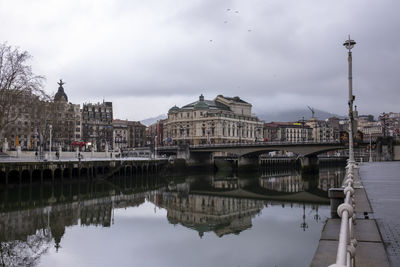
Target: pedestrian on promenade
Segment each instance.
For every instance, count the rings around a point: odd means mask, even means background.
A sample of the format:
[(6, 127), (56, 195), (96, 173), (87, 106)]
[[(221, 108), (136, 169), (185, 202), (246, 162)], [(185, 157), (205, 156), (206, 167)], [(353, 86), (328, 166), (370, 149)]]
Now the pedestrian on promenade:
[(39, 152), (35, 151), (35, 158), (37, 161), (38, 157), (38, 153)]

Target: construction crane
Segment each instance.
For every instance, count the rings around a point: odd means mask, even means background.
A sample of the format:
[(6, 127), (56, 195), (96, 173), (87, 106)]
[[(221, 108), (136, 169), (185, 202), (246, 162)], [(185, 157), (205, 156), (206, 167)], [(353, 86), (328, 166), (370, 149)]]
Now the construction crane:
[(312, 117), (310, 118), (314, 118), (315, 111), (312, 107), (308, 106), (307, 105), (308, 109), (312, 112)]

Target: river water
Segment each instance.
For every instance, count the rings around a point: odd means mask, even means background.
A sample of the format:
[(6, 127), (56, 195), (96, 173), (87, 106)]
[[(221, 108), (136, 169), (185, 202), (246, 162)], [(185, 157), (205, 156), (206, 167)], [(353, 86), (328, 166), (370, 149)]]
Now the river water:
[(67, 181), (63, 183), (0, 189), (0, 266), (41, 266), (45, 267), (64, 266), (164, 266), (168, 267), (187, 266), (255, 266), (309, 266), (317, 246), (325, 219), (331, 215), (326, 190), (340, 185), (344, 175), (343, 167), (320, 167), (318, 175), (301, 175), (297, 169), (266, 169), (260, 173), (241, 175), (226, 173), (165, 177), (156, 176), (138, 177), (120, 177), (102, 181)]

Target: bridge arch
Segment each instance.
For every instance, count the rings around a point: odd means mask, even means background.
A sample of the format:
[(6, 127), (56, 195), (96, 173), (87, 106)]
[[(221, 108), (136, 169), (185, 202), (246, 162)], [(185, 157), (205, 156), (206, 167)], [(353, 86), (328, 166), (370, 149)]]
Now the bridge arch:
[(61, 169), (62, 168), (58, 168), (54, 170), (54, 178), (58, 179), (56, 178), (61, 178), (63, 177), (63, 173)]
[(80, 172), (80, 176), (83, 177), (88, 177), (88, 169), (86, 168), (81, 168)]
[(5, 184), (8, 182), (6, 181), (7, 177), (6, 172), (2, 171), (0, 171), (0, 184)]
[(39, 169), (34, 169), (32, 172), (32, 181), (35, 182), (40, 182), (42, 177), (42, 171)]
[(65, 178), (69, 178), (72, 174), (70, 168), (65, 168), (63, 171), (63, 177)]
[(54, 177), (53, 175), (54, 175), (52, 170), (48, 169), (44, 169), (46, 170), (43, 170), (43, 181), (52, 181)]
[(17, 170), (13, 170), (8, 173), (8, 183), (11, 184), (18, 184), (20, 179), (20, 172)]
[(28, 170), (23, 170), (21, 173), (21, 182), (24, 183), (30, 183), (31, 179), (31, 172)]
[(295, 154), (299, 157), (307, 157), (316, 156), (319, 154), (325, 153), (326, 152), (340, 150), (345, 148), (341, 146), (329, 147), (312, 147), (308, 148), (292, 146), (288, 146), (288, 147), (275, 148), (275, 149), (270, 148), (264, 149), (260, 148), (254, 149), (249, 149), (241, 153), (239, 156), (254, 155), (259, 155), (270, 152), (277, 151), (284, 151), (291, 152)]
[(274, 151), (286, 151), (291, 152), (301, 157), (306, 157), (315, 156), (322, 153), (347, 148), (343, 145), (338, 143), (327, 144), (323, 143), (322, 144), (318, 143), (301, 143), (297, 144), (293, 143), (291, 144), (270, 144), (262, 144), (258, 145), (256, 144), (227, 146), (214, 146), (192, 147), (190, 149), (190, 154), (206, 153), (219, 152), (225, 152), (229, 153), (234, 154), (240, 157), (253, 155), (254, 156)]

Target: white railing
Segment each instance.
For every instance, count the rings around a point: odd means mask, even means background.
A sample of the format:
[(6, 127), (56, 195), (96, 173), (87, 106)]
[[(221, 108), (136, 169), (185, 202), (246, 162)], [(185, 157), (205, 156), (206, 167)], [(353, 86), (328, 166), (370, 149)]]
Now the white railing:
[(355, 209), (354, 192), (355, 192), (353, 186), (355, 181), (354, 177), (358, 177), (358, 169), (355, 162), (349, 162), (347, 169), (344, 184), (343, 182), (345, 199), (343, 204), (339, 205), (337, 212), (341, 218), (341, 222), (338, 247), (336, 259), (336, 263), (328, 267), (355, 267), (355, 254), (357, 243), (354, 234), (354, 226), (356, 217), (354, 207)]

